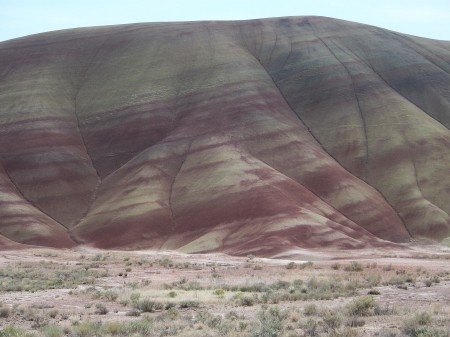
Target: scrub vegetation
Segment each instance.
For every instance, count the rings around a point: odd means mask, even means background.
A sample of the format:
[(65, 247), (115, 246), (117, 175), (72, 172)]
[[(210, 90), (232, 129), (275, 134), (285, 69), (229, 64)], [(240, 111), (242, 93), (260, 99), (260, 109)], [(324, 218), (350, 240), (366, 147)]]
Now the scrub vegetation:
[[(4, 253), (0, 266), (0, 337), (28, 337), (179, 336), (281, 337), (306, 336), (379, 336), (383, 337), (402, 336), (450, 336), (449, 302), (450, 276), (445, 267), (447, 255), (413, 257), (404, 259), (388, 258), (373, 260), (356, 260), (302, 262), (292, 261), (283, 263), (255, 258), (234, 258), (222, 255), (185, 255), (173, 253), (103, 252), (51, 251), (33, 250), (18, 252), (15, 259), (9, 257), (12, 253)], [(422, 301), (429, 291), (430, 299)]]

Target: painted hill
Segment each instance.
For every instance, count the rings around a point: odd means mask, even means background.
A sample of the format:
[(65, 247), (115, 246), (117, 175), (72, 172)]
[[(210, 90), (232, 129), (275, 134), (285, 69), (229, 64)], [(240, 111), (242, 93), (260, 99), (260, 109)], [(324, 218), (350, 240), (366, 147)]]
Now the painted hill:
[(279, 256), (298, 249), (383, 247), (419, 236), (440, 240), (450, 235), (450, 43), (413, 37), (369, 26), (322, 17), (294, 17), (233, 22), (153, 23), (64, 30), (0, 42), (0, 245), (7, 248), (16, 243), (64, 247), (85, 243), (104, 248), (136, 249), (141, 248), (176, 249), (186, 252), (222, 251), (228, 253)]

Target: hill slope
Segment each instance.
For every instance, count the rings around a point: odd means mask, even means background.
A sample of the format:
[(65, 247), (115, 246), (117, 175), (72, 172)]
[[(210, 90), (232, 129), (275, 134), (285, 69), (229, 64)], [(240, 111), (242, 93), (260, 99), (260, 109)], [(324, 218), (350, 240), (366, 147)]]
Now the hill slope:
[(222, 251), (233, 254), (255, 254), (272, 256), (301, 248), (345, 248), (380, 247), (422, 236), (438, 240), (450, 236), (450, 43), (408, 36), (370, 26), (319, 17), (294, 17), (246, 21), (137, 24), (50, 32), (0, 43), (0, 234), (9, 242), (65, 247), (86, 243), (99, 247), (176, 249), (187, 252)]

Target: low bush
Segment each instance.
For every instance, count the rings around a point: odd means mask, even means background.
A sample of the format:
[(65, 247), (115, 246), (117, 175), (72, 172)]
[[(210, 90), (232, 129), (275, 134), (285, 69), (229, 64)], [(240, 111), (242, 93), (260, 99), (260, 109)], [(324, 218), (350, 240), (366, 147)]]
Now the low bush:
[(86, 322), (82, 322), (74, 325), (73, 328), (73, 332), (76, 336), (81, 337), (89, 337), (95, 335), (98, 331), (98, 326), (92, 322), (88, 321)]
[(224, 289), (215, 289), (213, 292), (214, 295), (219, 296), (219, 297), (224, 296), (225, 292)]
[(115, 322), (106, 322), (108, 323), (104, 323), (101, 328), (101, 333), (108, 335), (117, 335), (126, 333), (126, 325), (125, 323)]
[(5, 318), (9, 317), (10, 313), (10, 309), (7, 307), (1, 307), (0, 310), (0, 318)]
[(328, 337), (357, 337), (359, 336), (357, 331), (353, 329), (347, 327), (341, 330), (334, 330), (330, 332), (329, 331)]
[(314, 337), (318, 336), (320, 327), (318, 321), (314, 319), (311, 318), (302, 324), (302, 328), (306, 334), (306, 336)]
[(433, 283), (434, 282), (430, 279), (428, 279), (424, 281), (425, 286), (427, 287), (431, 287)]
[(19, 267), (0, 269), (0, 292), (17, 291), (25, 291), (32, 292), (49, 289), (75, 288), (79, 285), (85, 285), (94, 284), (97, 278), (104, 277), (108, 275), (106, 271), (87, 270), (82, 267), (78, 268), (66, 267), (62, 270), (60, 265), (48, 262), (43, 262), (34, 268)]
[(130, 322), (127, 326), (127, 333), (131, 334), (136, 333), (141, 335), (142, 336), (149, 336), (154, 335), (154, 329), (153, 322), (147, 319), (141, 319), (139, 320)]
[(393, 268), (391, 264), (389, 264), (382, 267), (383, 271), (389, 271), (393, 270)]
[(344, 267), (344, 271), (353, 272), (358, 272), (363, 270), (363, 268), (361, 264), (355, 261), (351, 261), (348, 265)]
[(290, 262), (286, 265), (286, 269), (295, 269), (297, 266), (298, 265), (294, 262)]
[(200, 305), (199, 301), (187, 300), (185, 301), (180, 302), (179, 307), (182, 308), (198, 308)]
[(222, 321), (222, 320), (221, 316), (215, 315), (210, 313), (206, 311), (199, 311), (196, 316), (195, 319), (199, 322), (201, 322), (211, 328), (217, 329), (220, 325)]
[(318, 311), (317, 306), (313, 303), (305, 305), (305, 306), (303, 311), (304, 315), (308, 316), (312, 316), (317, 315)]
[(346, 320), (345, 325), (351, 327), (360, 327), (365, 325), (365, 320), (361, 319), (360, 317), (352, 316)]
[(338, 263), (333, 263), (331, 266), (332, 269), (335, 270), (339, 270), (340, 268), (340, 264)]
[(338, 315), (334, 313), (328, 313), (323, 316), (322, 320), (324, 324), (326, 332), (327, 330), (328, 332), (337, 330), (341, 325), (342, 323), (342, 318)]
[(379, 285), (381, 282), (381, 276), (377, 274), (367, 274), (369, 275), (365, 275), (364, 278), (367, 282), (370, 287), (374, 287)]
[(298, 266), (299, 270), (300, 269), (312, 268), (314, 264), (312, 263), (314, 262), (309, 261), (304, 263), (303, 263)]
[(380, 295), (380, 291), (376, 289), (372, 289), (368, 291), (368, 295)]
[(243, 296), (239, 298), (239, 301), (240, 305), (245, 306), (253, 306), (255, 303), (255, 298), (250, 296)]
[(350, 315), (355, 316), (367, 316), (374, 315), (374, 312), (378, 305), (373, 296), (361, 296), (351, 301), (347, 306), (347, 310)]
[(64, 331), (61, 327), (51, 324), (52, 325), (47, 325), (41, 328), (40, 330), (45, 337), (61, 337), (65, 335)]
[(402, 331), (406, 336), (415, 337), (448, 337), (450, 334), (450, 332), (437, 328), (432, 327), (428, 326), (433, 322), (432, 316), (426, 312), (418, 312), (415, 316), (404, 321)]
[(3, 327), (0, 331), (0, 337), (34, 337), (34, 335), (21, 328), (16, 327), (11, 325), (10, 325)]
[(103, 304), (99, 303), (97, 304), (96, 305), (96, 309), (94, 313), (98, 315), (106, 315), (108, 313), (108, 309)]
[(133, 308), (133, 309), (130, 310), (125, 313), (126, 316), (134, 316), (136, 317), (141, 315), (141, 311), (138, 309)]
[(59, 313), (57, 309), (54, 309), (50, 310), (48, 314), (50, 318), (56, 318), (58, 314)]
[(271, 309), (263, 308), (257, 315), (260, 324), (260, 328), (253, 333), (253, 337), (276, 337), (280, 335), (283, 327), (282, 322), (282, 318), (281, 313), (279, 309), (275, 307), (276, 308), (269, 308)]
[(101, 293), (101, 298), (102, 298), (109, 301), (115, 301), (118, 297), (118, 293), (115, 291), (111, 290), (107, 290)]
[(136, 301), (134, 304), (134, 308), (139, 310), (142, 312), (153, 312), (156, 310), (161, 310), (164, 306), (162, 303), (148, 299), (143, 299)]

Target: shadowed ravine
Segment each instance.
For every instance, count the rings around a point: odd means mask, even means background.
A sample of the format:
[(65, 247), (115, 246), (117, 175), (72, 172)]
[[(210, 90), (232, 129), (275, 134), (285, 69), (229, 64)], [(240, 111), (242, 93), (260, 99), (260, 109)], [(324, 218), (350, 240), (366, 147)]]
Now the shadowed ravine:
[(82, 243), (102, 248), (139, 249), (175, 249), (185, 252), (224, 252), (236, 255), (252, 254), (271, 257), (301, 249), (387, 247), (421, 237), (439, 240), (450, 236), (450, 42), (413, 37), (370, 26), (321, 17), (294, 17), (232, 22), (148, 23), (57, 31), (0, 42), (0, 246), (8, 248), (26, 245), (69, 247)]

